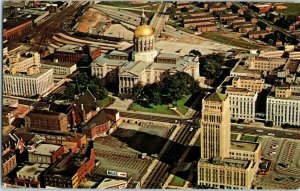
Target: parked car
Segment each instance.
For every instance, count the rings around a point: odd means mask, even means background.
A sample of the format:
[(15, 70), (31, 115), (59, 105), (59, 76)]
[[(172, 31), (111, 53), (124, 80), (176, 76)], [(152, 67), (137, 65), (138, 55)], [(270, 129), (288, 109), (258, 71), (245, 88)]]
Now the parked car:
[(261, 129), (257, 129), (256, 132), (261, 132), (259, 133), (265, 132)]
[(237, 129), (245, 129), (241, 126), (237, 126)]
[(267, 135), (270, 136), (274, 136), (276, 134), (272, 133), (268, 133)]

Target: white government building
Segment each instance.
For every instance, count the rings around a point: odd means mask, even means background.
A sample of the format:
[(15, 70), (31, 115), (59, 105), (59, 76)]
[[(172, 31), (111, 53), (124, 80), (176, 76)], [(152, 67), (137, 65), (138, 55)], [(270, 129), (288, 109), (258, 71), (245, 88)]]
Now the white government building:
[(104, 78), (109, 81), (116, 79), (119, 81), (119, 94), (126, 94), (132, 92), (132, 88), (139, 82), (143, 84), (158, 82), (164, 77), (171, 74), (174, 74), (178, 71), (185, 72), (192, 76), (195, 80), (199, 80), (200, 74), (198, 57), (188, 56), (181, 57), (180, 54), (174, 53), (166, 53), (161, 50), (155, 49), (155, 40), (153, 28), (145, 23), (147, 19), (143, 12), (141, 23), (135, 30), (133, 40), (134, 44), (133, 51), (123, 51), (115, 50), (107, 54), (102, 55), (93, 61), (91, 65), (91, 73), (101, 78)]
[(33, 52), (27, 52), (15, 51), (12, 53), (5, 53), (3, 60), (3, 93), (6, 95), (11, 95), (16, 96), (27, 97), (34, 96), (38, 94), (40, 95), (45, 93), (54, 85), (53, 78), (53, 69), (47, 69), (41, 68), (40, 57), (37, 52), (31, 53)]

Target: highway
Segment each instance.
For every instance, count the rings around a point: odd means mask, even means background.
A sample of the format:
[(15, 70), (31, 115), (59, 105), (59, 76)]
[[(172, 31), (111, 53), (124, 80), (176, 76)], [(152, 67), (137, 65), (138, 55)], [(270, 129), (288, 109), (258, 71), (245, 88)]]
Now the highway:
[(164, 28), (169, 17), (169, 15), (167, 14), (165, 14), (165, 12), (168, 6), (168, 2), (162, 2), (159, 7), (157, 12), (154, 15), (150, 23), (150, 25), (154, 30), (154, 35), (156, 38), (160, 35)]

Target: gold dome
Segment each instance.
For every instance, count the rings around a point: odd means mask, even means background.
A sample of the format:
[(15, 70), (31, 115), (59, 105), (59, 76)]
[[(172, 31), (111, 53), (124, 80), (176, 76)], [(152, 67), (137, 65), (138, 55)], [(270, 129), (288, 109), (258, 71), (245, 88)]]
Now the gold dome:
[(142, 25), (140, 26), (139, 26), (135, 29), (134, 34), (135, 37), (142, 37), (149, 36), (153, 35), (153, 30), (151, 26), (147, 25)]

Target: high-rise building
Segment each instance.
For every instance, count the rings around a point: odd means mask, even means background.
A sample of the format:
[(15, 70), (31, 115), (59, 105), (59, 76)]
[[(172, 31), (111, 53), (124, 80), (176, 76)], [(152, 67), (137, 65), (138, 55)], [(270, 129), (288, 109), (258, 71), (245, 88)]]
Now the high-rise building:
[(203, 101), (202, 106), (201, 132), (201, 158), (205, 158), (207, 159), (215, 157), (225, 157), (229, 155), (230, 139), (230, 106), (229, 99), (226, 95), (216, 92), (215, 92)]
[(231, 132), (230, 127), (230, 105), (229, 98), (227, 95), (216, 92), (203, 99), (202, 108), (201, 131), (200, 143), (201, 147), (201, 158), (198, 164), (198, 185), (213, 188), (242, 189), (248, 189), (252, 187), (253, 180), (255, 176), (259, 164), (261, 152), (261, 146), (257, 143), (240, 142), (236, 141), (231, 142), (230, 139)]

